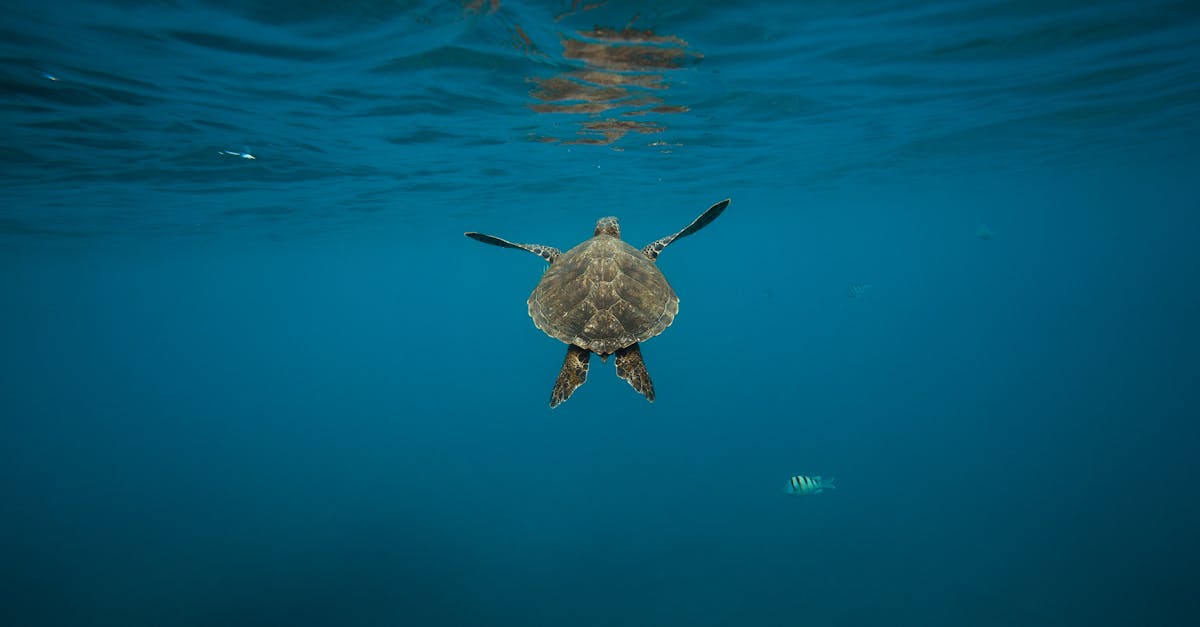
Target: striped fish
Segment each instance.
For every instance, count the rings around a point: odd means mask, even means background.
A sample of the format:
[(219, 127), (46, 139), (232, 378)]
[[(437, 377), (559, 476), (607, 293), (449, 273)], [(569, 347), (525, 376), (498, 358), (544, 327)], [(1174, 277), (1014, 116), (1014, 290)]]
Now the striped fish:
[(791, 477), (785, 491), (787, 494), (801, 496), (821, 493), (825, 488), (836, 489), (833, 478), (826, 480), (820, 476), (810, 477), (799, 475)]

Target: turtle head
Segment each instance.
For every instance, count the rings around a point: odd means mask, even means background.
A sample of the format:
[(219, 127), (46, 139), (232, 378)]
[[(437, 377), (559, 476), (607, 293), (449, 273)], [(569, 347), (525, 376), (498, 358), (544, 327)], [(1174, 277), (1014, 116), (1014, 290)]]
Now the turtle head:
[(594, 236), (607, 235), (620, 239), (620, 231), (618, 219), (610, 216), (602, 218), (598, 220), (595, 227)]

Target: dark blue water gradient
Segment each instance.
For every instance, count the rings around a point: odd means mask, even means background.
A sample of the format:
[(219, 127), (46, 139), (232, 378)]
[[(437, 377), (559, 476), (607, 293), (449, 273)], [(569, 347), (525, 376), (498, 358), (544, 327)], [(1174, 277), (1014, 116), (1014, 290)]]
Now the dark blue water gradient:
[[(9, 3), (0, 29), (0, 539), (0, 623), (27, 625), (880, 625), (1188, 625), (1200, 615), (1190, 584), (1197, 559), (1197, 330), (1200, 17), (1190, 3), (871, 2), (830, 3), (633, 3), (207, 2)], [(659, 396), (651, 406), (596, 359), (588, 383), (556, 411), (546, 406), (565, 349), (532, 326), (524, 305), (545, 264), (530, 254), (483, 246), (460, 235), (468, 229), (565, 248), (588, 236), (596, 217), (620, 215), (624, 237), (637, 247), (676, 230), (722, 197), (734, 201), (716, 223), (667, 249), (658, 262), (682, 300), (676, 324), (642, 347)], [(782, 494), (788, 476), (837, 476), (838, 490), (799, 499)]]

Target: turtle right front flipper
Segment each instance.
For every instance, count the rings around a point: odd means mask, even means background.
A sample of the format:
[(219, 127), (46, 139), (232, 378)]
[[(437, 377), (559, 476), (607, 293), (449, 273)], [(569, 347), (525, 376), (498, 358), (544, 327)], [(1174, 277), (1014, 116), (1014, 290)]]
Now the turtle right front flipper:
[(475, 232), (467, 232), (463, 235), (481, 242), (501, 247), (521, 249), (540, 256), (548, 262), (553, 263), (561, 253), (558, 249), (544, 245), (516, 243), (512, 242), (493, 236)]
[(550, 402), (550, 407), (554, 408), (569, 398), (577, 388), (585, 382), (587, 374), (590, 351), (574, 345), (569, 345), (561, 370), (555, 383)]
[(642, 249), (642, 253), (652, 261), (655, 261), (664, 248), (676, 240), (693, 234), (708, 225), (720, 215), (730, 203), (730, 199), (726, 199), (713, 205), (686, 227), (677, 233), (664, 237), (647, 245)]

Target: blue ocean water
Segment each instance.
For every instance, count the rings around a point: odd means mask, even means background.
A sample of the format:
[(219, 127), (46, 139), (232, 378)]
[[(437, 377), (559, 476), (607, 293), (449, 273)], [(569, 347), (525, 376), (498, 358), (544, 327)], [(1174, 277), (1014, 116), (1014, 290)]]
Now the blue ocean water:
[[(1200, 7), (1194, 1), (731, 2), (306, 0), (8, 1), (0, 25), (0, 625), (759, 625), (1198, 625), (1200, 332)], [(597, 217), (619, 215), (624, 239), (638, 247), (677, 230), (724, 197), (733, 203), (712, 225), (667, 249), (658, 262), (682, 300), (676, 323), (642, 347), (658, 396), (649, 404), (595, 357), (586, 384), (556, 410), (546, 405), (565, 347), (533, 327), (524, 304), (546, 265), (534, 256), (466, 240), (464, 230), (567, 249), (590, 236)], [(783, 493), (791, 475), (836, 477), (838, 489), (803, 497)]]

